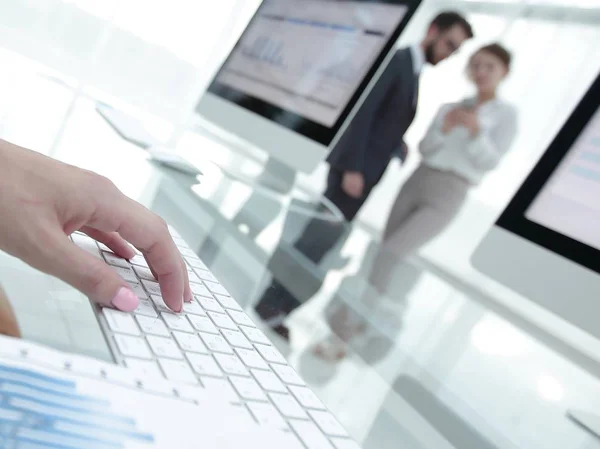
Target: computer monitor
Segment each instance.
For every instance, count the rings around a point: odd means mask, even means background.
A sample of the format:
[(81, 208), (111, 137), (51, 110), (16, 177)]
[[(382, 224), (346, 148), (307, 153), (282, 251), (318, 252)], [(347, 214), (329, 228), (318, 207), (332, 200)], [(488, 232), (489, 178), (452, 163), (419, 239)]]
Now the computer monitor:
[(600, 113), (598, 106), (600, 99), (600, 75), (590, 88), (490, 232), (478, 248), (472, 259), (475, 267), (592, 335), (600, 339), (600, 327), (597, 320), (600, 315)]
[(351, 115), (364, 98), (389, 59), (391, 50), (421, 0), (264, 0), (197, 105), (196, 111), (201, 117), (263, 150), (273, 157), (298, 170), (307, 172), (313, 170), (333, 146)]
[[(595, 81), (490, 232), (475, 252), (472, 261), (476, 268), (600, 340), (600, 162), (600, 74)], [(600, 436), (600, 416), (580, 411), (570, 411), (570, 417), (587, 429)]]

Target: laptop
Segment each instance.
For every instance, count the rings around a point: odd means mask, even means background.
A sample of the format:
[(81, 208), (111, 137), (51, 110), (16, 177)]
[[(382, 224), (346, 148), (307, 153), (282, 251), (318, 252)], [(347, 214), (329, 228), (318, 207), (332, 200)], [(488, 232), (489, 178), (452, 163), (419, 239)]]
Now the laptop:
[(359, 449), (343, 427), (244, 311), (202, 261), (172, 227), (171, 233), (186, 263), (194, 301), (185, 305), (182, 314), (174, 314), (162, 301), (159, 286), (140, 253), (130, 260), (120, 259), (107, 247), (81, 233), (74, 233), (71, 237), (74, 243), (110, 266), (127, 281), (140, 300), (140, 306), (132, 314), (94, 306), (80, 293), (58, 280), (31, 269), (20, 261), (0, 253), (1, 280), (9, 298), (18, 298), (14, 306), (24, 338), (48, 345), (58, 349), (90, 356), (124, 366), (138, 374), (147, 389), (160, 389), (165, 379), (179, 386), (169, 393), (191, 401), (200, 393), (218, 397), (231, 406), (223, 419), (245, 419), (254, 421), (256, 425), (279, 434), (283, 431), (291, 438), (290, 447), (313, 449)]

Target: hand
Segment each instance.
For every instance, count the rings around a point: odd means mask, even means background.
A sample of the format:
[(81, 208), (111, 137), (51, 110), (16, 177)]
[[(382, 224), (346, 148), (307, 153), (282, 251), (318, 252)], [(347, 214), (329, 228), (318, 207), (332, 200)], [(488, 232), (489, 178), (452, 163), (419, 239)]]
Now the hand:
[(93, 301), (125, 311), (136, 310), (139, 301), (126, 282), (111, 268), (102, 261), (76, 246), (68, 237), (72, 232), (79, 230), (107, 246), (117, 255), (127, 259), (133, 257), (135, 253), (126, 240), (132, 243), (144, 256), (159, 282), (164, 302), (177, 313), (182, 310), (182, 297), (191, 302), (192, 296), (184, 263), (163, 220), (136, 202), (126, 197), (108, 180), (96, 174), (51, 159), (0, 140), (0, 248), (36, 268), (61, 279), (83, 292)]
[(447, 134), (460, 124), (458, 120), (461, 112), (461, 108), (456, 108), (447, 112), (445, 116), (443, 125), (442, 130), (444, 134)]
[(20, 331), (15, 315), (9, 302), (1, 287), (0, 288), (0, 335), (4, 335), (14, 337), (20, 337)]
[(348, 195), (353, 198), (358, 198), (362, 197), (364, 190), (364, 177), (362, 173), (358, 172), (349, 172), (344, 172), (342, 183), (342, 188), (344, 192)]
[(479, 133), (479, 121), (475, 109), (458, 109), (456, 115), (456, 120), (458, 124), (463, 126), (467, 128), (470, 132), (473, 137)]

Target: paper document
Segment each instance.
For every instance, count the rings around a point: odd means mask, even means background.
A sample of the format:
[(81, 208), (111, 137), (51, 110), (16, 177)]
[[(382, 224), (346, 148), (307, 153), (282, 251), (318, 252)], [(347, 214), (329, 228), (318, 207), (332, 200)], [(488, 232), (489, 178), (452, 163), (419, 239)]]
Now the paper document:
[[(151, 387), (147, 387), (125, 368), (47, 349), (35, 344), (0, 336), (0, 449), (147, 449), (154, 448), (177, 449), (193, 448), (212, 449), (249, 447), (276, 448), (286, 447), (287, 435), (281, 432), (264, 430), (249, 419), (242, 419), (236, 408), (200, 389), (187, 388), (163, 381), (147, 382)], [(186, 399), (176, 398), (178, 389), (185, 391)]]

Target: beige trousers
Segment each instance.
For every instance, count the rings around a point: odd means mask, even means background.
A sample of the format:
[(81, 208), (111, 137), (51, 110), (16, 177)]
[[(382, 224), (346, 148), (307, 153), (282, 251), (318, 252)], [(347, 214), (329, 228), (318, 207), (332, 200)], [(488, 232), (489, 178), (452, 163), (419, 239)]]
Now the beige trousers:
[(463, 178), (451, 173), (441, 171), (421, 165), (405, 183), (396, 199), (391, 211), (384, 234), (382, 243), (373, 265), (369, 279), (370, 283), (381, 293), (387, 293), (393, 272), (398, 264), (440, 233), (452, 220), (456, 216), (464, 202), (471, 184)]

